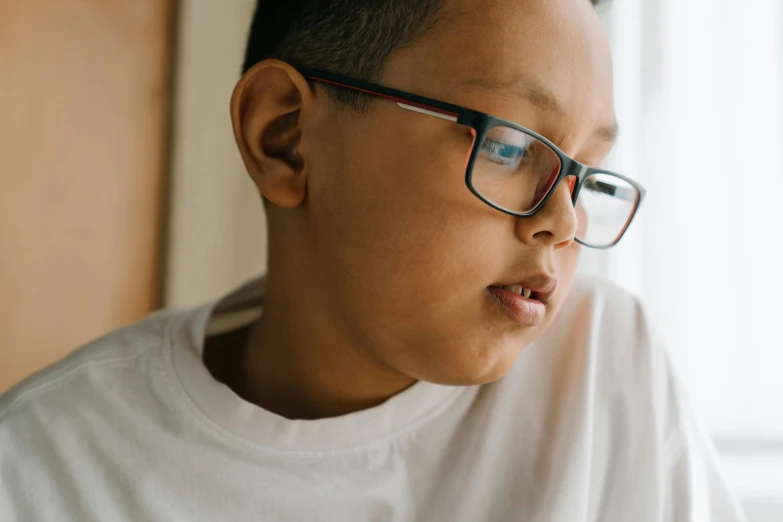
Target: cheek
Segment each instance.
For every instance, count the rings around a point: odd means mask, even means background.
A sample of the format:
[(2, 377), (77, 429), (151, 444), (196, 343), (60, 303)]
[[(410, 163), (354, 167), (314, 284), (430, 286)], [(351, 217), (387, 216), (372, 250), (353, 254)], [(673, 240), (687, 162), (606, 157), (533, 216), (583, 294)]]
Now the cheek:
[[(323, 210), (344, 220), (343, 228), (354, 229), (368, 241), (392, 242), (400, 248), (419, 237), (438, 240), (435, 231), (457, 215), (477, 206), (478, 201), (470, 193), (464, 183), (465, 160), (471, 143), (469, 135), (461, 126), (436, 118), (407, 111), (385, 103), (382, 108), (363, 118), (360, 123), (330, 143), (331, 149), (323, 151), (330, 156), (329, 172), (311, 181), (311, 203), (318, 197), (325, 206)], [(381, 229), (385, 237), (377, 237)]]
[(403, 300), (427, 301), (433, 288), (456, 289), (461, 285), (477, 286), (487, 277), (487, 257), (493, 250), (487, 246), (501, 239), (490, 237), (505, 232), (505, 227), (496, 227), (494, 212), (469, 192), (464, 181), (465, 160), (470, 144), (470, 133), (438, 119), (397, 109), (397, 114), (377, 115), (372, 120), (385, 122), (384, 126), (377, 125), (357, 127), (323, 153), (331, 155), (328, 170), (313, 180), (309, 197), (313, 221), (324, 258), (332, 257), (334, 276), (349, 277), (353, 283), (360, 283), (362, 295), (384, 298), (382, 306), (401, 307)]

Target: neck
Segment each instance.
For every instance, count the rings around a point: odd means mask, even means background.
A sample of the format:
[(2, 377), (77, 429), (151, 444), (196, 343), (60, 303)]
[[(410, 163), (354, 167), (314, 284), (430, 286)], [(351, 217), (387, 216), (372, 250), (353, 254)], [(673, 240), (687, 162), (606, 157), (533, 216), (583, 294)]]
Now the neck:
[(363, 346), (350, 338), (349, 329), (354, 325), (340, 323), (334, 304), (329, 302), (330, 291), (299, 275), (287, 278), (284, 270), (276, 273), (274, 264), (270, 258), (270, 271), (268, 275), (263, 314), (247, 337), (242, 353), (238, 387), (246, 400), (289, 419), (316, 419), (343, 415), (376, 406), (415, 383), (414, 379), (390, 368), (374, 357), (371, 346)]

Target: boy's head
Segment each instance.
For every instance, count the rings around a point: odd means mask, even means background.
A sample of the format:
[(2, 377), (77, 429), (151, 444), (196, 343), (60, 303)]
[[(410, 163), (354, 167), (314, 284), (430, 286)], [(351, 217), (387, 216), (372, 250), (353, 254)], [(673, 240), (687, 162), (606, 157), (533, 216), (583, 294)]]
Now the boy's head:
[[(463, 106), (514, 122), (542, 135), (574, 159), (588, 165), (599, 165), (611, 149), (614, 121), (610, 51), (598, 17), (590, 0), (266, 0), (260, 5), (252, 27), (244, 75), (231, 99), (235, 135), (249, 174), (266, 199), (269, 227), (269, 305), (284, 308), (292, 321), (319, 332), (325, 343), (337, 344), (392, 374), (457, 386), (491, 382), (506, 374), (521, 350), (549, 326), (569, 293), (577, 266), (580, 246), (573, 239), (585, 225), (572, 204), (569, 183), (560, 183), (537, 214), (520, 218), (496, 210), (471, 192), (465, 182), (465, 158), (473, 143), (470, 132), (454, 121), (403, 108), (392, 100), (306, 79), (297, 68), (313, 68)], [(553, 290), (541, 316), (515, 306), (498, 286), (524, 282)]]

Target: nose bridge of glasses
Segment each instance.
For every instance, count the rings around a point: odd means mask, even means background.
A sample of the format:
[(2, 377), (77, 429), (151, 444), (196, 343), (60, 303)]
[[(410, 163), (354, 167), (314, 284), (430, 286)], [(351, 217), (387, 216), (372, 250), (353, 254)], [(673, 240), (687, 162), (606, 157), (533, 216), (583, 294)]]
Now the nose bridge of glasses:
[(590, 168), (589, 166), (581, 164), (578, 162), (570, 159), (566, 159), (566, 163), (562, 167), (565, 172), (565, 176), (575, 176), (579, 179), (583, 178)]

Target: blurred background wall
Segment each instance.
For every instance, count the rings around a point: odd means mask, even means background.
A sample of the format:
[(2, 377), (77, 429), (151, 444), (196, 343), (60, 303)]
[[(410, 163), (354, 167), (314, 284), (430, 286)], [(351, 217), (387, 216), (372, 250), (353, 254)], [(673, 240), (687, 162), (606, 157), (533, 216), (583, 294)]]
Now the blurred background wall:
[(215, 298), (246, 279), (264, 270), (266, 261), (265, 241), (266, 225), (260, 197), (246, 173), (234, 141), (229, 114), (229, 101), (234, 87), (241, 74), (246, 37), (256, 0), (213, 1), (209, 0), (182, 0), (180, 4), (176, 91), (172, 167), (172, 188), (170, 200), (170, 241), (165, 286), (165, 305), (184, 306)]
[(119, 0), (100, 2), (85, 0), (0, 0), (0, 251), (0, 390), (89, 340), (139, 318), (161, 303), (161, 264), (164, 217), (163, 192), (166, 185), (174, 0)]
[(211, 299), (265, 268), (265, 216), (234, 145), (229, 116), (229, 97), (240, 74), (244, 44), (254, 0), (213, 1), (209, 0), (116, 0), (98, 3), (86, 0), (0, 0), (0, 263), (0, 391), (92, 339), (137, 320), (159, 307), (190, 305)]
[[(239, 72), (254, 0), (179, 0), (127, 0), (0, 0), (0, 245), (0, 363), (0, 390), (85, 342), (162, 306), (188, 306), (215, 298), (265, 268), (265, 223), (259, 198), (244, 171), (230, 129), (228, 102)], [(639, 296), (664, 340), (699, 412), (716, 441), (728, 475), (739, 492), (753, 522), (783, 521), (783, 342), (781, 331), (783, 280), (783, 216), (779, 202), (783, 178), (783, 1), (617, 0), (601, 11), (614, 49), (617, 110), (622, 130), (620, 141), (607, 166), (641, 180), (649, 194), (629, 236), (609, 252), (585, 251), (581, 270), (613, 280)]]

